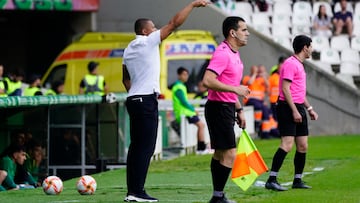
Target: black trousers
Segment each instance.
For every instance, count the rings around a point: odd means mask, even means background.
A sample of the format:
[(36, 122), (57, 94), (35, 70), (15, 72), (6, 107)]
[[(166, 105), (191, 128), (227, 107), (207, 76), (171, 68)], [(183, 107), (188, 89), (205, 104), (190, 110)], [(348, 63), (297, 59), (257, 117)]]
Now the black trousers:
[(139, 95), (128, 97), (126, 101), (126, 105), (130, 120), (130, 144), (127, 157), (127, 180), (128, 194), (141, 194), (144, 190), (144, 186), (150, 162), (155, 149), (157, 135), (158, 119), (158, 103), (156, 94), (152, 94), (150, 95)]

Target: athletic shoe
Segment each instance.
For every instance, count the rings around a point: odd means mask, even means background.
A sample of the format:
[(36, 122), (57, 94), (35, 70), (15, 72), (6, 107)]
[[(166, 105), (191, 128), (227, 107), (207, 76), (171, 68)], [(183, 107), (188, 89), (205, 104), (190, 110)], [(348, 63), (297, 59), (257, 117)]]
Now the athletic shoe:
[(312, 187), (308, 185), (304, 184), (306, 183), (302, 181), (298, 182), (295, 183), (294, 181), (292, 187), (294, 189), (311, 189)]
[(205, 149), (203, 150), (198, 150), (196, 151), (196, 155), (200, 155), (213, 154), (214, 152), (214, 150), (212, 149)]
[(227, 199), (225, 195), (221, 196), (223, 197), (217, 197), (213, 196), (211, 200), (210, 199), (209, 203), (236, 203), (235, 201)]
[(288, 190), (288, 189), (282, 186), (275, 180), (276, 181), (266, 182), (265, 187), (267, 189), (269, 189), (277, 191), (284, 191)]
[(155, 198), (150, 196), (145, 192), (142, 194), (131, 194), (131, 195), (129, 194), (125, 197), (124, 202), (158, 202), (159, 200)]

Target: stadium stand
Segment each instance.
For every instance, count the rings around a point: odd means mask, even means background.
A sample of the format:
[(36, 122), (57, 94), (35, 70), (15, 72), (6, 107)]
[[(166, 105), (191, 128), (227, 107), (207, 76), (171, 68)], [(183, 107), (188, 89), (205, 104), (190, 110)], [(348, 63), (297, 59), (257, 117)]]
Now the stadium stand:
[(350, 43), (349, 39), (347, 35), (341, 35), (337, 36), (332, 36), (330, 40), (330, 48), (335, 50), (340, 51), (351, 48), (350, 47)]
[(356, 36), (352, 38), (351, 39), (351, 43), (350, 41), (351, 47), (351, 49), (356, 49), (354, 50), (360, 51), (360, 36)]
[(313, 16), (317, 15), (317, 14), (319, 10), (320, 5), (324, 5), (326, 8), (326, 12), (329, 17), (332, 17), (333, 15), (333, 13), (330, 3), (325, 1), (318, 1), (314, 2), (312, 7), (313, 11)]
[(350, 62), (354, 63), (359, 64), (360, 62), (359, 52), (357, 50), (351, 49), (346, 49), (342, 51), (341, 52), (341, 62)]

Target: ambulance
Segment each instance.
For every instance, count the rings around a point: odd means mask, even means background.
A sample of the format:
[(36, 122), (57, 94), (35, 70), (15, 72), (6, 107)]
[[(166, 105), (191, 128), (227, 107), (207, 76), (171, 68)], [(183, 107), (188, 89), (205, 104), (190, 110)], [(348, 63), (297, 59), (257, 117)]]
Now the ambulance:
[(201, 30), (180, 30), (173, 33), (160, 44), (161, 66), (160, 84), (162, 96), (166, 99), (171, 99), (171, 86), (177, 79), (177, 69), (181, 66), (185, 68), (189, 71), (189, 79), (186, 84), (190, 100), (194, 97), (197, 87), (198, 82), (201, 81), (212, 54), (215, 51), (217, 44), (214, 37), (210, 32)]
[[(42, 79), (42, 85), (46, 88), (50, 88), (52, 82), (59, 80), (64, 81), (64, 93), (70, 95), (75, 95), (79, 93), (79, 85), (83, 77), (88, 73), (87, 64), (91, 61), (99, 62), (98, 73), (104, 76), (105, 80), (110, 92), (120, 93), (126, 91), (122, 83), (122, 61), (123, 53), (129, 42), (135, 38), (135, 34), (131, 33), (110, 33), (92, 32), (85, 34), (76, 41), (72, 43), (62, 51), (44, 75)], [(187, 84), (189, 93), (192, 94), (196, 91), (197, 82), (201, 80), (206, 67), (217, 45), (215, 40), (211, 33), (207, 31), (197, 30), (180, 30), (174, 32), (165, 40), (160, 44), (161, 65), (160, 86), (162, 94), (162, 98), (171, 99), (171, 91), (169, 88), (177, 79), (177, 75), (176, 71), (178, 67), (183, 66), (189, 70), (189, 80)]]
[(104, 76), (106, 83), (109, 88), (109, 92), (126, 92), (125, 88), (122, 83), (122, 58), (124, 50), (131, 40), (135, 39), (135, 35), (132, 33), (105, 33), (91, 32), (83, 35), (77, 40), (66, 47), (58, 56), (43, 76), (42, 81), (42, 85), (46, 88), (51, 88), (51, 83), (60, 80), (64, 81), (64, 94), (71, 95), (75, 95), (79, 93), (79, 86), (82, 79), (88, 72), (87, 66), (90, 61), (95, 61), (99, 63), (98, 69), (98, 73)]

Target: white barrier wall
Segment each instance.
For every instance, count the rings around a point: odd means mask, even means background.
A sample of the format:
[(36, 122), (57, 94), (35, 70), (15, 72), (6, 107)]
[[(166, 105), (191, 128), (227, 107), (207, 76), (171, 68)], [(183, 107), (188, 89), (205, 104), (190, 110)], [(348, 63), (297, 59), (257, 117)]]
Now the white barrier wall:
[[(196, 125), (192, 124), (189, 123), (185, 117), (186, 116), (182, 116), (181, 119), (181, 136), (180, 136), (182, 150), (181, 154), (185, 155), (186, 154), (190, 154), (196, 152), (197, 142), (197, 129)], [(248, 130), (249, 134), (251, 134), (255, 133), (254, 124), (254, 111), (252, 106), (245, 106), (244, 109), (245, 117), (247, 126), (246, 129)], [(204, 108), (197, 108), (198, 115), (201, 121), (203, 121), (205, 125), (204, 135), (205, 137), (205, 143), (209, 144), (210, 142), (209, 133), (204, 114)], [(241, 130), (236, 123), (234, 127), (235, 134), (237, 138), (240, 136)]]
[(162, 119), (160, 115), (159, 117), (159, 121), (158, 126), (157, 137), (155, 149), (153, 157), (154, 160), (161, 160), (162, 158), (162, 153), (163, 147), (162, 148), (163, 143), (162, 145), (163, 140), (162, 127)]

